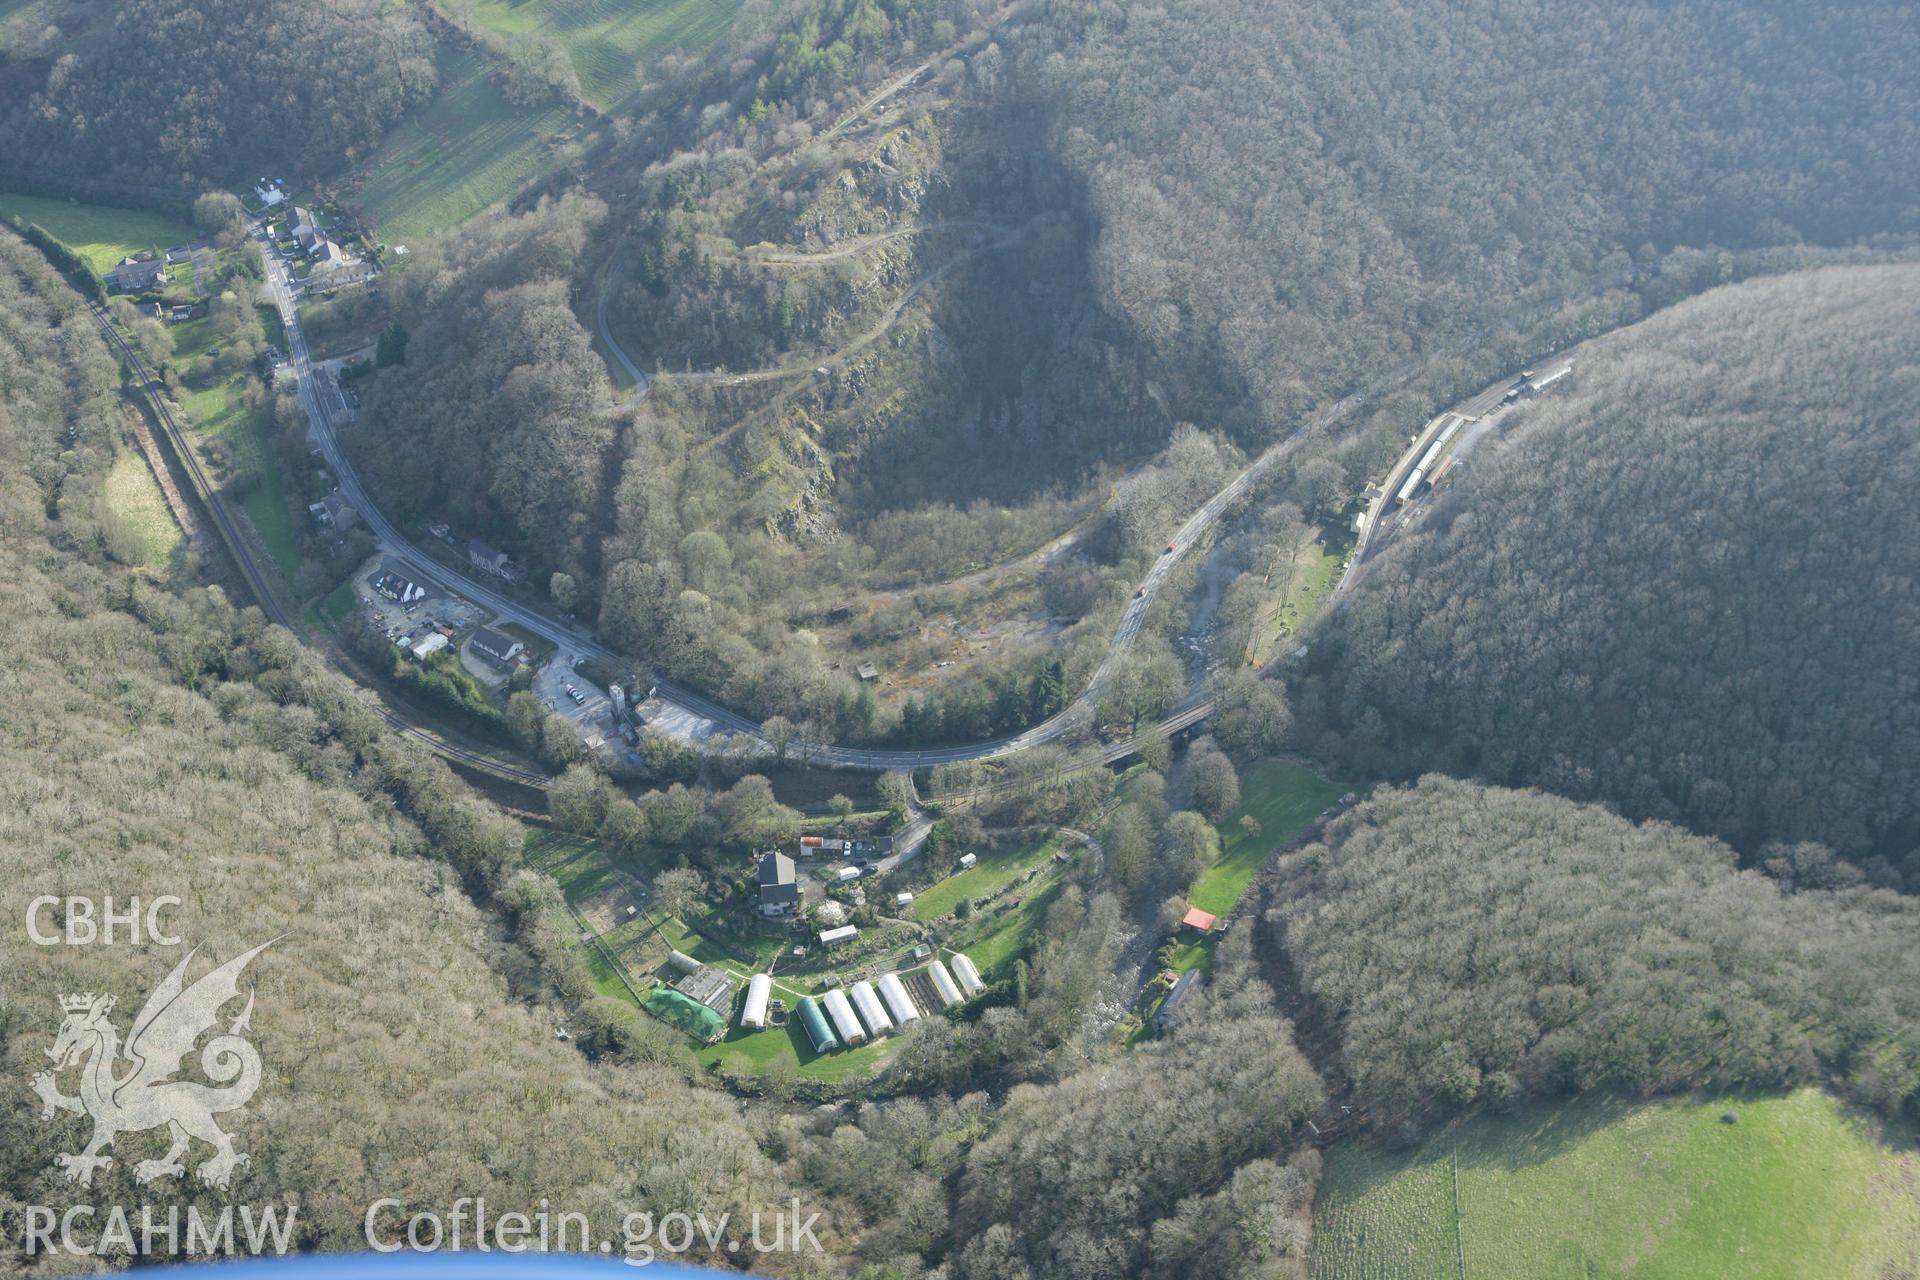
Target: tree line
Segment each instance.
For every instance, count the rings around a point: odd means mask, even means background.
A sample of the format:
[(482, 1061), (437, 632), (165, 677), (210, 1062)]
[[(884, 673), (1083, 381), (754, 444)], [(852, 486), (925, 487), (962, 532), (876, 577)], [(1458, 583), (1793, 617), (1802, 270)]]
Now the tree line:
[(1910, 428), (1920, 404), (1906, 370), (1916, 359), (1915, 266), (1828, 269), (1745, 283), (1700, 297), (1583, 349), (1569, 387), (1516, 414), (1462, 464), (1463, 474), (1420, 527), (1377, 562), (1348, 604), (1317, 629), (1292, 699), (1305, 729), (1324, 749), (1364, 770), (1402, 776), (1429, 767), (1606, 802), (1629, 816), (1664, 818), (1725, 839), (1758, 861), (1773, 843), (1819, 842), (1859, 865), (1876, 883), (1920, 889), (1920, 701), (1920, 618), (1908, 587), (1920, 567), (1920, 517), (1909, 497), (1920, 480), (1920, 452)]

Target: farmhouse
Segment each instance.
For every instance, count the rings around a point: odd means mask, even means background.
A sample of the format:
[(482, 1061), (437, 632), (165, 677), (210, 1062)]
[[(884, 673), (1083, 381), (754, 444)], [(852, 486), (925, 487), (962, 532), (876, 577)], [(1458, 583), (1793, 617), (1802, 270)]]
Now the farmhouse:
[(168, 281), (165, 261), (151, 253), (143, 253), (137, 256), (126, 257), (103, 278), (109, 289), (116, 292), (135, 293), (150, 290)]
[(318, 524), (323, 527), (343, 531), (353, 526), (359, 518), (358, 510), (336, 489), (308, 508)]
[(773, 917), (787, 914), (796, 908), (801, 898), (793, 860), (783, 853), (775, 851), (763, 854), (759, 862), (757, 880), (759, 912), (764, 916)]
[(511, 581), (517, 577), (517, 572), (506, 553), (479, 539), (471, 539), (469, 543), (469, 560), (474, 567), (500, 578)]
[(508, 666), (523, 652), (524, 645), (507, 634), (492, 628), (482, 628), (474, 633), (469, 642), (471, 651), (500, 666)]
[(412, 605), (426, 596), (426, 590), (408, 579), (390, 570), (382, 573), (372, 584), (378, 592), (389, 599), (404, 605)]
[(303, 251), (310, 251), (318, 240), (322, 238), (314, 218), (309, 209), (295, 205), (291, 219), (292, 224), (291, 233), (295, 241)]

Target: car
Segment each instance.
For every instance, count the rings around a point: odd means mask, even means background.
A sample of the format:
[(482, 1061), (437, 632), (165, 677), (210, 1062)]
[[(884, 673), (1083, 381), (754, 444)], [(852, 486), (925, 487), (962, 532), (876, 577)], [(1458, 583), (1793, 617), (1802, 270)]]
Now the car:
[(577, 690), (569, 690), (569, 695), (576, 705), (585, 706), (586, 698), (581, 692)]
[(1166, 546), (1164, 554), (1169, 554), (1174, 552), (1176, 548), (1176, 544), (1173, 542), (1169, 542)]
[(1136, 598), (1144, 598), (1147, 593), (1147, 587), (1143, 585), (1136, 590)]

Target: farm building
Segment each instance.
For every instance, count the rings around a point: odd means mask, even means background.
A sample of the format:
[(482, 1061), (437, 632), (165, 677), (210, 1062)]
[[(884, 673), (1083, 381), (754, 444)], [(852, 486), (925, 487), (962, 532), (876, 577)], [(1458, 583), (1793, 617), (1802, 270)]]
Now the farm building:
[(887, 1034), (893, 1030), (894, 1025), (882, 1005), (872, 985), (863, 979), (852, 984), (850, 991), (852, 1002), (869, 1030), (876, 1036)]
[(750, 979), (740, 1018), (740, 1026), (750, 1029), (762, 1029), (766, 1026), (772, 986), (770, 974), (758, 973)]
[(928, 966), (927, 973), (935, 990), (946, 1007), (950, 1008), (963, 1002), (964, 997), (959, 987), (943, 962), (936, 959)]
[(1190, 997), (1200, 978), (1202, 972), (1195, 967), (1182, 974), (1173, 987), (1152, 1019), (1152, 1025), (1155, 1031), (1163, 1034), (1171, 1029), (1178, 1019), (1180, 1005)]
[(497, 665), (506, 666), (522, 653), (524, 645), (505, 633), (493, 628), (482, 628), (474, 633), (469, 642), (470, 650)]
[(506, 553), (479, 539), (471, 539), (468, 546), (469, 561), (476, 569), (506, 580), (513, 580), (518, 573)]
[(856, 1045), (867, 1039), (867, 1034), (857, 1017), (846, 993), (836, 989), (827, 991), (821, 1001), (841, 1041), (848, 1046)]
[(804, 997), (799, 1002), (797, 1013), (802, 1027), (817, 1054), (825, 1054), (837, 1050), (840, 1046), (818, 1001), (811, 997)]
[(972, 996), (985, 989), (985, 984), (977, 968), (967, 955), (955, 951), (952, 955), (952, 972), (967, 995)]
[(149, 290), (167, 282), (166, 264), (164, 259), (150, 252), (135, 256), (126, 257), (111, 271), (105, 274), (104, 282), (112, 292), (135, 293)]
[(410, 652), (416, 660), (422, 660), (448, 647), (449, 642), (446, 636), (438, 631), (430, 631), (411, 646)]
[(734, 985), (725, 970), (708, 966), (687, 975), (674, 984), (677, 990), (723, 1017), (730, 1013)]
[(777, 851), (764, 854), (759, 861), (757, 874), (758, 908), (761, 915), (770, 917), (784, 915), (794, 910), (800, 902), (800, 893), (793, 859)]
[(903, 1029), (921, 1016), (899, 976), (893, 973), (887, 973), (878, 980), (877, 990), (893, 1020)]
[(358, 521), (359, 512), (337, 489), (324, 496), (319, 502), (309, 505), (309, 510), (319, 525), (337, 530), (346, 530)]
[(822, 931), (818, 936), (822, 945), (830, 947), (842, 942), (850, 941), (858, 936), (858, 927), (853, 925), (846, 925)]

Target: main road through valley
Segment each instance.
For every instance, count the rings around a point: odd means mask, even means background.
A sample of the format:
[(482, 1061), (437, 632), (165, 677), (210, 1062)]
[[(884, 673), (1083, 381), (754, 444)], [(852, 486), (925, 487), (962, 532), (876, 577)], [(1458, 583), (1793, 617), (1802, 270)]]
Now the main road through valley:
[[(417, 547), (390, 522), (365, 489), (337, 435), (341, 408), (332, 389), (318, 381), (298, 319), (299, 288), (273, 244), (263, 242), (268, 290), (283, 322), (297, 398), (310, 421), (314, 443), (336, 476), (343, 496), (359, 511), (384, 553), (418, 581), (483, 605), (504, 622), (513, 623), (554, 643), (559, 661), (590, 659), (616, 670), (629, 666), (631, 659), (608, 648), (584, 627), (546, 614), (451, 569)], [(1267, 449), (1194, 512), (1173, 536), (1174, 549), (1154, 562), (1117, 626), (1111, 644), (1078, 696), (1059, 714), (1023, 732), (982, 742), (924, 749), (901, 749), (825, 746), (811, 757), (815, 764), (882, 771), (1005, 757), (1051, 741), (1091, 722), (1099, 697), (1138, 637), (1156, 595), (1191, 548), (1294, 446), (1298, 434)], [(757, 722), (675, 682), (661, 678), (654, 694), (669, 710), (657, 718), (692, 740), (723, 731), (766, 744)], [(1350, 411), (1359, 397), (1350, 397), (1329, 409), (1313, 426), (1323, 427)]]

